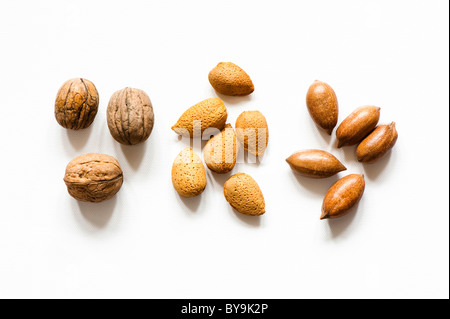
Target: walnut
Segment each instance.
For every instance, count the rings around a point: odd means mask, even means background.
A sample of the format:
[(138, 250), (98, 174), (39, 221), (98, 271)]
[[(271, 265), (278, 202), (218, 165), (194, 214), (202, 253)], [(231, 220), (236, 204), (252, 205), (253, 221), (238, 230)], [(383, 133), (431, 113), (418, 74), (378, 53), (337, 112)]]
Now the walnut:
[(98, 92), (94, 84), (89, 80), (81, 78), (75, 78), (65, 82), (58, 91), (55, 103), (55, 116), (58, 123), (65, 128), (76, 130), (83, 129), (89, 127), (93, 122), (98, 110), (99, 98)]
[(99, 202), (112, 198), (120, 189), (123, 182), (123, 172), (117, 160), (111, 156), (103, 154), (91, 153), (90, 154), (82, 155), (75, 158), (69, 163), (66, 169), (64, 180), (68, 189), (69, 194), (77, 200), (87, 202)]
[(141, 143), (147, 140), (151, 133), (154, 122), (154, 115), (151, 102), (147, 94), (141, 90), (127, 87), (114, 93), (109, 102), (107, 110), (107, 121), (110, 132), (116, 141), (122, 144), (129, 145), (133, 145)]

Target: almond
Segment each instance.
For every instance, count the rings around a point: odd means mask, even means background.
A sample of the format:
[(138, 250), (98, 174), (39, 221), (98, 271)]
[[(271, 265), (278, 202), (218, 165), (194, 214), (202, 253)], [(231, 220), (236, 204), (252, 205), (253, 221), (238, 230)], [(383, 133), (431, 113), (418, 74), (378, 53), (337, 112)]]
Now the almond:
[(220, 93), (225, 95), (234, 96), (243, 96), (251, 94), (254, 90), (254, 86), (249, 76), (245, 71), (235, 64), (230, 62), (220, 62), (217, 66), (210, 71), (208, 77), (210, 83), (215, 90)]
[(354, 145), (358, 143), (366, 137), (376, 126), (379, 120), (380, 114), (380, 108), (375, 106), (363, 106), (358, 108), (354, 111), (346, 118), (342, 122), (339, 126), (336, 132), (336, 136), (338, 141), (338, 148), (347, 145)]
[(258, 185), (250, 175), (243, 173), (238, 173), (229, 178), (224, 185), (224, 195), (226, 199), (234, 209), (243, 214), (253, 216), (258, 216), (265, 213), (265, 203), (263, 195)]
[(322, 214), (320, 219), (332, 219), (341, 217), (349, 213), (350, 209), (359, 202), (364, 192), (365, 186), (364, 175), (355, 174), (351, 174), (337, 181), (328, 191), (325, 196), (322, 207)]
[(331, 135), (332, 132), (337, 123), (338, 119), (338, 103), (336, 95), (333, 89), (326, 83), (316, 80), (310, 87), (307, 93), (306, 101), (308, 110), (310, 114), (316, 125), (325, 130)]
[(194, 105), (184, 112), (176, 123), (172, 128), (176, 133), (184, 136), (188, 136), (192, 137), (201, 135), (207, 128), (216, 128), (220, 130), (224, 128), (228, 115), (227, 110), (222, 100), (218, 98), (209, 98)]
[(342, 171), (346, 170), (346, 168), (336, 157), (329, 153), (325, 151), (319, 150), (305, 150), (294, 153), (286, 159), (286, 161), (294, 171), (304, 176), (314, 178), (326, 178), (336, 174)]
[(395, 122), (390, 123), (392, 124), (386, 125), (380, 125), (369, 135), (359, 144), (356, 150), (357, 158), (359, 162), (367, 163), (371, 163), (375, 162), (384, 156), (395, 144), (397, 140), (398, 136), (397, 131), (395, 127)]
[(209, 169), (215, 172), (220, 174), (229, 172), (234, 168), (238, 151), (238, 147), (237, 142), (236, 135), (234, 130), (230, 124), (226, 124), (225, 128), (221, 132), (210, 139), (206, 144), (204, 148), (204, 159), (206, 164)]
[(264, 116), (261, 112), (257, 111), (245, 111), (239, 115), (236, 121), (235, 128), (236, 126), (236, 133), (238, 141), (244, 145), (244, 149), (252, 154), (256, 156), (262, 156), (264, 153), (267, 147), (269, 136), (268, 126), (266, 120)]
[(193, 197), (199, 195), (204, 191), (207, 182), (205, 170), (202, 162), (199, 156), (193, 152), (191, 148), (187, 147), (181, 151), (175, 159), (172, 168), (172, 182), (175, 189), (181, 197)]

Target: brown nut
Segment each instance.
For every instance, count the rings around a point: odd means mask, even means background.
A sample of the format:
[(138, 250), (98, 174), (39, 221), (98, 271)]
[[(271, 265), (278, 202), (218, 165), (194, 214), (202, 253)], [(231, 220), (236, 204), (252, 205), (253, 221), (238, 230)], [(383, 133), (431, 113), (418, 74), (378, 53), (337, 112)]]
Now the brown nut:
[(349, 213), (350, 209), (359, 202), (364, 192), (365, 186), (364, 175), (353, 174), (346, 176), (336, 182), (328, 191), (325, 196), (322, 207), (322, 213), (320, 219), (332, 219), (341, 217)]
[(390, 123), (392, 124), (386, 125), (380, 125), (357, 146), (356, 152), (357, 158), (359, 162), (368, 163), (374, 163), (385, 155), (395, 144), (397, 140), (398, 136), (397, 131), (395, 127), (395, 122)]
[(375, 106), (363, 106), (358, 108), (354, 111), (346, 118), (342, 122), (337, 129), (336, 134), (338, 142), (338, 148), (346, 145), (350, 146), (356, 144), (365, 138), (376, 126), (379, 120), (380, 114), (380, 108)]
[(94, 84), (89, 80), (81, 78), (74, 78), (65, 82), (58, 91), (55, 102), (55, 116), (58, 123), (63, 127), (69, 129), (77, 130), (86, 128), (90, 126), (94, 120), (98, 110), (99, 100), (98, 92)]
[(316, 80), (310, 87), (307, 93), (306, 102), (308, 110), (310, 114), (316, 125), (325, 130), (330, 136), (338, 120), (338, 103), (336, 95), (333, 89), (326, 83)]
[(191, 107), (183, 113), (174, 126), (172, 126), (172, 130), (181, 135), (193, 137), (194, 136), (200, 136), (207, 128), (215, 128), (221, 130), (224, 128), (228, 115), (227, 110), (222, 100), (218, 98), (209, 98), (198, 103)]
[(305, 150), (294, 153), (286, 159), (286, 161), (294, 171), (304, 176), (314, 178), (326, 178), (334, 175), (342, 171), (346, 170), (346, 168), (336, 157), (329, 153), (325, 151), (319, 150)]
[(234, 130), (230, 124), (226, 124), (225, 128), (221, 132), (210, 139), (206, 144), (204, 148), (204, 159), (206, 164), (209, 169), (217, 173), (221, 174), (226, 173), (232, 170), (236, 164), (236, 160), (238, 152), (238, 147), (237, 142), (236, 135)]
[(186, 146), (177, 156), (174, 161), (172, 168), (172, 182), (175, 189), (180, 196), (187, 197), (194, 197), (201, 194), (205, 189), (207, 182), (205, 170), (202, 162), (199, 156), (190, 148)]
[(243, 96), (251, 94), (254, 90), (254, 86), (249, 76), (245, 71), (235, 64), (230, 62), (220, 62), (217, 66), (210, 71), (208, 77), (210, 83), (215, 90), (220, 93), (225, 95), (234, 96)]
[(120, 190), (123, 182), (123, 172), (117, 160), (113, 157), (108, 155), (95, 153), (91, 153), (75, 157), (67, 166), (64, 179), (69, 193), (72, 197), (80, 201), (89, 202), (101, 202), (111, 198)]
[(243, 144), (245, 150), (258, 157), (263, 155), (267, 147), (269, 138), (269, 133), (268, 126), (266, 120), (264, 116), (261, 112), (257, 111), (245, 111), (238, 116), (235, 126), (237, 138), (240, 143)]
[(263, 195), (258, 185), (254, 179), (247, 174), (241, 173), (237, 173), (229, 178), (224, 185), (224, 196), (231, 206), (239, 212), (246, 215), (255, 216), (261, 215), (265, 213), (265, 203)]
[(147, 94), (143, 90), (131, 88), (127, 87), (115, 92), (110, 99), (107, 109), (107, 121), (110, 132), (114, 139), (118, 142), (125, 145), (133, 145), (141, 143), (147, 140), (152, 131), (154, 123), (154, 115), (151, 102)]

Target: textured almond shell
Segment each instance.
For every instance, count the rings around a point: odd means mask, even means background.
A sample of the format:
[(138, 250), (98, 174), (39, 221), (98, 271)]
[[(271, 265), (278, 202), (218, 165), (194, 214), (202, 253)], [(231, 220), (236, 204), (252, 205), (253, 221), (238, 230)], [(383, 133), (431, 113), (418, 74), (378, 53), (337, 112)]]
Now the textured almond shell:
[(342, 122), (339, 126), (336, 132), (336, 136), (338, 141), (338, 148), (347, 145), (355, 145), (366, 137), (376, 126), (379, 120), (380, 116), (380, 108), (375, 106), (363, 106), (358, 108), (354, 111), (346, 118)]
[[(198, 103), (191, 107), (183, 113), (176, 123), (172, 128), (176, 133), (185, 136), (191, 136), (189, 137), (197, 136), (205, 130), (209, 128), (216, 128), (220, 130), (224, 128), (228, 115), (227, 110), (222, 100), (218, 98), (209, 98)], [(201, 126), (200, 126), (194, 131), (194, 121), (200, 121)]]
[(65, 128), (70, 129), (77, 130), (86, 128), (90, 126), (94, 120), (98, 110), (99, 100), (98, 92), (94, 84), (89, 80), (81, 78), (74, 78), (65, 82), (58, 91), (55, 101), (55, 117), (58, 123)]
[(293, 154), (286, 159), (287, 162), (294, 171), (304, 176), (314, 178), (326, 178), (334, 175), (342, 171), (346, 170), (346, 168), (336, 157), (329, 153), (325, 151), (321, 150), (303, 150), (305, 151), (300, 151)]
[(346, 176), (339, 180), (330, 188), (326, 194), (323, 202), (321, 219), (332, 219), (341, 217), (349, 213), (350, 209), (359, 202), (364, 192), (365, 186), (364, 175), (352, 174), (347, 176)]
[(226, 124), (225, 128), (221, 132), (210, 139), (206, 144), (204, 148), (204, 159), (206, 164), (209, 169), (217, 173), (226, 173), (232, 170), (235, 165), (238, 152), (238, 147), (237, 142), (236, 135), (234, 130), (230, 124)]
[(267, 123), (266, 119), (263, 114), (259, 111), (245, 111), (238, 116), (235, 126), (237, 138), (240, 143), (243, 144), (245, 150), (256, 156), (262, 156), (264, 153), (267, 147), (269, 139), (269, 132)]
[(398, 133), (395, 126), (395, 122), (390, 123), (392, 124), (386, 125), (380, 125), (369, 135), (359, 144), (356, 150), (357, 158), (359, 162), (368, 163), (373, 163), (381, 158), (394, 146), (396, 142), (398, 137)]
[(149, 97), (144, 91), (137, 89), (127, 87), (114, 93), (110, 99), (107, 109), (107, 123), (111, 134), (116, 141), (125, 145), (134, 145), (145, 142), (151, 134), (154, 123), (154, 117), (153, 108)]
[(194, 197), (200, 194), (204, 191), (207, 182), (206, 177), (205, 169), (199, 156), (190, 148), (186, 146), (177, 156), (174, 161), (172, 168), (172, 182), (175, 189), (180, 196), (187, 197)]
[(230, 177), (226, 182), (224, 186), (224, 196), (231, 206), (239, 212), (246, 215), (255, 216), (261, 215), (265, 213), (265, 203), (263, 195), (258, 185), (251, 176), (243, 173), (239, 173)]
[(326, 83), (316, 80), (310, 87), (307, 93), (306, 102), (308, 110), (310, 114), (316, 125), (325, 130), (331, 135), (332, 132), (337, 123), (338, 119), (338, 103), (336, 95), (333, 89)]
[(215, 90), (220, 93), (225, 95), (234, 96), (243, 96), (251, 94), (254, 90), (254, 86), (248, 74), (241, 68), (235, 64), (230, 62), (220, 62), (217, 66), (210, 71), (208, 77), (210, 83)]
[(121, 188), (123, 181), (123, 172), (117, 160), (111, 156), (103, 154), (93, 153), (77, 156), (67, 165), (64, 180), (66, 184), (69, 194), (76, 199), (80, 201), (91, 202), (100, 202), (108, 199), (114, 196)]

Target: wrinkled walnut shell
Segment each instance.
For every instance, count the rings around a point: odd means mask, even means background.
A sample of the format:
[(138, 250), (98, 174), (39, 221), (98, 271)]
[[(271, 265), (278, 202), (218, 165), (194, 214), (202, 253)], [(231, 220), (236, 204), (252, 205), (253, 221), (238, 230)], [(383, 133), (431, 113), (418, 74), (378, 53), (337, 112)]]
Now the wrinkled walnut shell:
[(107, 109), (107, 122), (111, 134), (117, 142), (127, 145), (133, 145), (145, 142), (152, 132), (154, 121), (154, 115), (152, 105), (149, 97), (144, 91), (137, 89), (127, 87), (114, 93), (109, 102)]
[(111, 198), (120, 190), (123, 182), (123, 172), (117, 160), (111, 156), (103, 154), (93, 153), (75, 157), (67, 166), (64, 179), (69, 193), (72, 197), (80, 201), (89, 202), (101, 202)]
[(98, 92), (94, 84), (89, 80), (81, 78), (75, 78), (67, 81), (62, 85), (57, 94), (55, 102), (55, 116), (58, 123), (65, 128), (70, 129), (77, 130), (86, 128), (90, 126), (94, 120), (98, 110), (99, 100)]

